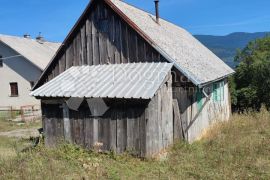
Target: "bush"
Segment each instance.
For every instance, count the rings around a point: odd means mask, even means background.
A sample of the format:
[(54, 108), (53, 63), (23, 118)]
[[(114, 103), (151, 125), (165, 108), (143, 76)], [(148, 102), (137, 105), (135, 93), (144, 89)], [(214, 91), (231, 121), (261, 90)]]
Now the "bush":
[(270, 107), (270, 47), (270, 36), (267, 37), (250, 42), (242, 51), (239, 51), (235, 59), (235, 60), (240, 62), (239, 66), (236, 69), (236, 73), (231, 80), (231, 89), (233, 109), (237, 111), (242, 111), (251, 109), (257, 111), (265, 104), (268, 110)]

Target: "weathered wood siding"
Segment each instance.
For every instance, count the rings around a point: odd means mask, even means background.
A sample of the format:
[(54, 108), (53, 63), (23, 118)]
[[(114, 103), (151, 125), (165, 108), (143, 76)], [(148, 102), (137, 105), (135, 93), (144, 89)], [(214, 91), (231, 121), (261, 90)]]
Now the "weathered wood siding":
[(87, 17), (84, 17), (78, 28), (74, 32), (71, 36), (72, 38), (65, 44), (61, 51), (53, 61), (49, 68), (49, 69), (39, 84), (39, 86), (52, 79), (67, 69), (73, 66), (86, 65), (94, 65), (111, 63), (112, 64), (142, 62), (166, 62), (166, 60), (148, 43), (133, 29), (105, 4), (100, 1), (95, 4), (91, 10), (87, 13)]
[(225, 121), (229, 120), (231, 112), (229, 98), (229, 93), (228, 82), (225, 78), (224, 83), (224, 96), (222, 101), (216, 102), (214, 99), (213, 84), (211, 84), (207, 87), (211, 90), (209, 94), (210, 99), (207, 99), (203, 94), (202, 103), (202, 108), (199, 109), (198, 104), (196, 97), (196, 87), (185, 84), (185, 86), (179, 87), (175, 86), (173, 91), (174, 99), (178, 101), (179, 109), (180, 107), (181, 120), (183, 128), (182, 137), (176, 137), (179, 138), (185, 138), (187, 141), (192, 142), (200, 138), (209, 127), (214, 123), (221, 121)]
[[(129, 151), (140, 156), (145, 156), (146, 136), (145, 130), (146, 126), (145, 115), (145, 110), (147, 106), (148, 100), (138, 102), (130, 101), (109, 102), (114, 100), (108, 100), (110, 105), (110, 108), (106, 114), (101, 117), (92, 117), (88, 106), (86, 102), (82, 104), (78, 111), (69, 110), (70, 130), (72, 143), (80, 145), (89, 149), (93, 149), (98, 143), (102, 144), (99, 150), (106, 151), (114, 151), (118, 153), (121, 153), (125, 151)], [(64, 124), (64, 119), (62, 115), (63, 112), (61, 103), (52, 105), (53, 104), (47, 104), (43, 102), (43, 117), (45, 137), (45, 142), (47, 146), (55, 146), (60, 141), (65, 139)]]
[(55, 146), (58, 140), (64, 138), (63, 116), (63, 112), (61, 108), (61, 104), (56, 103), (52, 104), (46, 104), (42, 103), (42, 112), (43, 116), (42, 118), (44, 131), (45, 133), (45, 144), (49, 144), (51, 146)]
[(44, 129), (45, 133), (46, 145), (51, 146), (55, 146), (59, 140), (67, 138), (66, 133), (68, 130), (65, 129), (65, 122), (68, 118), (70, 122), (70, 133), (71, 138), (66, 140), (90, 149), (94, 148), (97, 143), (102, 143), (101, 150), (106, 151), (113, 151), (120, 153), (127, 151), (139, 156), (145, 156), (149, 157), (172, 144), (173, 142), (173, 120), (171, 79), (171, 75), (168, 76), (152, 100), (141, 100), (107, 99), (105, 101), (110, 108), (102, 117), (92, 117), (91, 113), (86, 101), (81, 105), (78, 111), (69, 110), (68, 116), (66, 115), (64, 101), (62, 100), (49, 100), (51, 101), (42, 100)]
[(169, 75), (167, 81), (162, 85), (158, 91), (156, 96), (152, 99), (147, 108), (145, 112), (146, 116), (146, 156), (150, 156), (158, 153), (162, 150), (173, 144), (173, 107), (172, 82), (171, 75)]

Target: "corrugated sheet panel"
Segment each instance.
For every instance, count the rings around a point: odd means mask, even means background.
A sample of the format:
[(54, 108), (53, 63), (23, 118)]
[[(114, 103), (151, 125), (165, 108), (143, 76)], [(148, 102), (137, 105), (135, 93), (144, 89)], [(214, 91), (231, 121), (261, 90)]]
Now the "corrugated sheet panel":
[(170, 63), (135, 63), (131, 64), (123, 64), (87, 66), (72, 67), (31, 93), (32, 96), (39, 97), (58, 97), (103, 98), (124, 98), (128, 99), (132, 98), (137, 99), (151, 99), (155, 94), (169, 73), (173, 65)]
[(175, 62), (175, 66), (182, 71), (182, 73), (192, 80), (193, 84), (199, 85), (204, 84), (208, 82), (214, 81), (218, 79), (223, 78), (235, 72), (228, 66), (219, 58), (207, 48), (203, 45), (189, 33), (185, 30), (167, 21), (160, 19), (160, 23), (158, 25), (155, 20), (155, 16), (151, 14), (139, 9), (132, 6), (122, 1), (118, 0), (108, 0), (105, 2), (109, 3), (111, 2), (118, 9), (132, 22), (142, 31), (146, 34), (156, 47), (158, 51), (165, 55)]
[(4, 44), (8, 46), (27, 59), (42, 70), (44, 70), (54, 55), (61, 44), (60, 43), (56, 43), (48, 42), (46, 41), (41, 43), (34, 39), (19, 37), (3, 35), (0, 35), (0, 39)]

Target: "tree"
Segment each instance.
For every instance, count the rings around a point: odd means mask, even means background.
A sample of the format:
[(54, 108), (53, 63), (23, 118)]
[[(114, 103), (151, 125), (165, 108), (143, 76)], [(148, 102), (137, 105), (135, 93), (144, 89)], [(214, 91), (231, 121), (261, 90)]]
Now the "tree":
[(269, 110), (270, 108), (270, 36), (267, 37), (250, 42), (242, 51), (238, 51), (237, 55), (235, 58), (235, 60), (240, 62), (239, 66), (236, 69), (236, 73), (231, 81), (231, 86), (232, 100), (234, 110), (241, 111), (249, 109), (259, 110), (264, 103)]

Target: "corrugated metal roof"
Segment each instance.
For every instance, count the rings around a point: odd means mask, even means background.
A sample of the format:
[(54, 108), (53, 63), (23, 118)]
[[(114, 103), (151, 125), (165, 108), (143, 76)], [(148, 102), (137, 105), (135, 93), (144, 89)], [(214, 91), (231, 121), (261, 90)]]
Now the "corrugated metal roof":
[(167, 21), (160, 19), (160, 23), (158, 25), (155, 20), (155, 16), (151, 14), (139, 9), (132, 6), (122, 1), (118, 0), (106, 0), (107, 3), (115, 8), (115, 7), (119, 10), (147, 36), (151, 41), (157, 50), (167, 58), (173, 62), (174, 62), (176, 67), (196, 85), (201, 85), (218, 79), (223, 78), (235, 72), (228, 66), (219, 58), (189, 33), (185, 30)]
[(0, 41), (14, 50), (19, 54), (21, 55), (27, 59), (32, 63), (42, 70), (44, 70), (54, 55), (61, 44), (60, 43), (56, 43), (48, 42), (46, 41), (41, 43), (34, 39), (19, 37), (3, 35), (0, 34)]
[(172, 68), (173, 64), (169, 63), (134, 63), (130, 64), (122, 64), (87, 66), (72, 67), (31, 93), (32, 96), (39, 97), (58, 97), (103, 98), (124, 98), (128, 99), (132, 98), (137, 99), (151, 99), (154, 95)]

